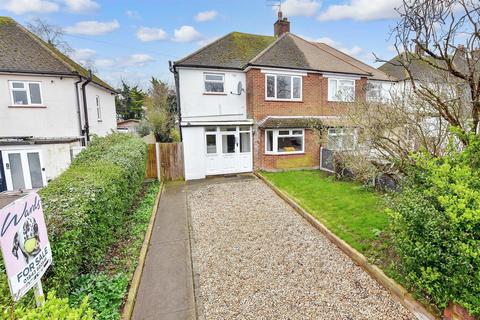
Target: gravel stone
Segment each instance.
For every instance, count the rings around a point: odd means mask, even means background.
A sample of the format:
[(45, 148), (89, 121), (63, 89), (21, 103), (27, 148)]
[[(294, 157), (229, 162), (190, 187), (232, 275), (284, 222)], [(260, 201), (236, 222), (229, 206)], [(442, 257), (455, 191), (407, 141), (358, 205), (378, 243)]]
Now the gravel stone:
[(193, 255), (199, 278), (199, 283), (205, 319), (402, 319), (416, 319), (413, 315), (398, 302), (381, 286), (339, 249), (300, 216), (259, 179), (246, 180), (204, 185), (188, 193), (188, 201), (191, 212), (194, 243)]

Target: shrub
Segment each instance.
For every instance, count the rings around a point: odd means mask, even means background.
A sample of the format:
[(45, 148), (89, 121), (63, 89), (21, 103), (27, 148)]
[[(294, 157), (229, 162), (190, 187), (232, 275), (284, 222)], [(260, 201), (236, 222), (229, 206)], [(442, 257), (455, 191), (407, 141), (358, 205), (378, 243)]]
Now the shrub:
[[(81, 302), (78, 307), (70, 307), (67, 299), (60, 299), (55, 296), (55, 292), (53, 291), (49, 293), (47, 298), (43, 307), (37, 308), (16, 307), (14, 310), (14, 318), (20, 320), (40, 320), (63, 319), (90, 320), (94, 320), (94, 311), (89, 306), (88, 297), (85, 297)], [(10, 308), (6, 308), (3, 312), (2, 319), (10, 319)]]
[(145, 170), (146, 154), (146, 146), (142, 140), (131, 135), (125, 134), (113, 134), (103, 138), (95, 138), (87, 149), (81, 152), (66, 171), (39, 192), (42, 198), (53, 254), (54, 265), (52, 271), (46, 276), (46, 288), (55, 288), (62, 297), (68, 294), (72, 280), (76, 279), (79, 275), (95, 269), (102, 261), (105, 253), (114, 240), (116, 229), (121, 228), (125, 214), (130, 207), (143, 182)]
[(73, 291), (70, 296), (72, 305), (81, 304), (87, 296), (91, 306), (96, 312), (97, 319), (102, 320), (114, 320), (120, 318), (120, 310), (127, 288), (129, 280), (126, 274), (122, 273), (113, 276), (103, 273), (98, 274), (89, 274), (80, 276), (76, 281), (74, 285), (77, 289)]
[(442, 309), (451, 301), (458, 303), (475, 315), (480, 315), (480, 223), (480, 172), (478, 165), (480, 142), (473, 140), (467, 150), (461, 153), (453, 152), (443, 158), (431, 158), (421, 155), (416, 157), (417, 166), (410, 169), (407, 183), (403, 187), (403, 191), (393, 203), (391, 207), (393, 235), (396, 249), (401, 258), (400, 270), (406, 277), (407, 282)]

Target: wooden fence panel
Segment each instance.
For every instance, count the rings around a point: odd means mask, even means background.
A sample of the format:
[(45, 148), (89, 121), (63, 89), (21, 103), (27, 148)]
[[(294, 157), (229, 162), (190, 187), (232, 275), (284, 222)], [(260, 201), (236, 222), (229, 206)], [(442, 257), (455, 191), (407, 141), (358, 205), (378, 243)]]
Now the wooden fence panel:
[(164, 181), (180, 180), (184, 180), (184, 166), (183, 147), (183, 143), (160, 143), (160, 167), (161, 179)]
[(148, 178), (156, 178), (158, 177), (157, 170), (157, 165), (156, 148), (155, 144), (148, 144), (148, 153), (146, 169), (146, 173), (145, 177)]

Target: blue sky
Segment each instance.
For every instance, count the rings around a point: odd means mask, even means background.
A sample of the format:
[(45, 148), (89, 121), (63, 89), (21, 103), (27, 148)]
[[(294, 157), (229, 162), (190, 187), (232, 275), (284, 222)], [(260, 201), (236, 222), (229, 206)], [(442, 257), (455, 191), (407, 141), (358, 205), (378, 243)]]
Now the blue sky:
[[(198, 49), (203, 45), (232, 31), (273, 35), (273, 24), (276, 19), (276, 8), (267, 5), (275, 2), (267, 0), (127, 0), (0, 0), (0, 15), (9, 16), (24, 24), (36, 18), (41, 18), (52, 24), (61, 26), (66, 32), (65, 40), (76, 50), (72, 54), (74, 58), (93, 65), (99, 75), (114, 86), (118, 86), (122, 79), (131, 84), (139, 84), (144, 87), (148, 84), (148, 79), (153, 76), (172, 82), (172, 77), (168, 69), (168, 61), (178, 59)], [(325, 42), (346, 52), (365, 62), (373, 65), (372, 51), (383, 58), (390, 58), (394, 55), (388, 38), (390, 29), (395, 23), (395, 9), (402, 1), (396, 0), (283, 0), (281, 9), (291, 22), (291, 32), (309, 39)]]

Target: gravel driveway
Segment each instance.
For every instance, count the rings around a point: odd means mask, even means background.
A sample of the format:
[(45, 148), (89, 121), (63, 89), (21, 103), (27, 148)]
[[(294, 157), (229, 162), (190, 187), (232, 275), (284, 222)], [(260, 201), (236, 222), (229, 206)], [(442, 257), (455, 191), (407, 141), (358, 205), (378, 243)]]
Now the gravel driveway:
[(199, 273), (199, 285), (206, 319), (400, 319), (416, 319), (411, 314), (374, 280), (320, 233), (305, 221), (267, 186), (258, 179), (214, 183), (198, 186), (188, 193), (188, 203), (191, 211), (194, 243), (193, 250), (194, 262)]

